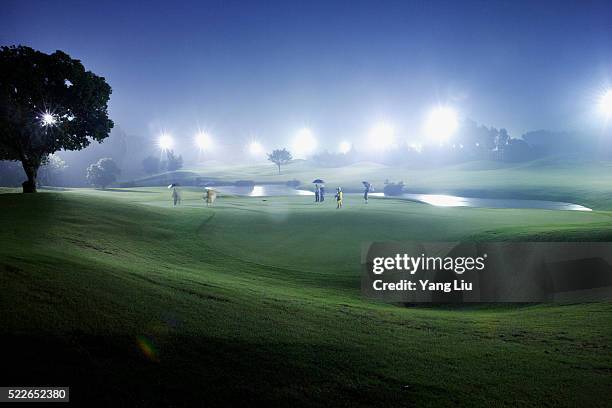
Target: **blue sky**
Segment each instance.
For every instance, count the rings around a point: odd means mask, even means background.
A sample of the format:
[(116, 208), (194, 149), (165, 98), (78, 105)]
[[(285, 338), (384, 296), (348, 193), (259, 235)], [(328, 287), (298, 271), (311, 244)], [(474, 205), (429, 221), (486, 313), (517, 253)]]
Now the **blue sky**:
[(83, 61), (87, 68), (106, 78), (113, 88), (110, 109), (116, 124), (131, 134), (154, 137), (163, 128), (179, 138), (190, 139), (200, 126), (228, 144), (240, 144), (255, 136), (271, 147), (280, 146), (302, 126), (310, 127), (325, 146), (334, 147), (338, 140), (361, 138), (375, 122), (382, 120), (393, 123), (402, 139), (418, 138), (425, 114), (437, 104), (451, 105), (463, 117), (469, 117), (480, 123), (508, 129), (515, 138), (525, 131), (539, 129), (582, 129), (595, 126), (592, 111), (597, 95), (612, 80), (612, 6), (609, 2), (481, 1), (418, 2), (330, 1), (290, 1), (106, 2), (34, 1), (3, 1), (0, 19), (0, 44), (25, 44), (47, 52), (60, 49)]

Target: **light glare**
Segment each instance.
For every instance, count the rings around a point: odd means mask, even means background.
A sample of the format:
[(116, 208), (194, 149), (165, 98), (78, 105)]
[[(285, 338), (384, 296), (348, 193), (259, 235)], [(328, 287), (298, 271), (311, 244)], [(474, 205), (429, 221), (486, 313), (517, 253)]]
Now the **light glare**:
[(601, 112), (607, 117), (612, 117), (612, 89), (609, 89), (601, 96), (599, 105), (600, 109)]
[(170, 136), (166, 134), (162, 134), (159, 138), (158, 143), (159, 148), (163, 151), (167, 151), (171, 150), (174, 144), (173, 138)]
[(339, 144), (339, 150), (342, 154), (346, 154), (352, 149), (352, 145), (351, 143), (347, 141), (344, 141)]
[(56, 117), (52, 114), (48, 112), (46, 112), (42, 115), (41, 120), (41, 125), (47, 127), (55, 125), (57, 121)]
[(369, 135), (370, 141), (370, 145), (373, 149), (382, 151), (386, 150), (390, 148), (394, 145), (395, 141), (395, 129), (390, 125), (386, 123), (382, 122), (374, 126), (371, 130)]
[(254, 156), (259, 156), (263, 154), (264, 150), (262, 144), (256, 141), (251, 141), (249, 145), (248, 146), (249, 153)]
[(452, 109), (447, 107), (438, 107), (430, 112), (425, 123), (425, 132), (428, 137), (442, 143), (448, 140), (456, 130), (458, 127), (458, 121), (456, 112)]
[(294, 139), (291, 153), (297, 158), (304, 158), (309, 155), (313, 153), (316, 149), (318, 144), (310, 129), (302, 128), (298, 133)]
[(195, 143), (199, 150), (203, 152), (207, 151), (211, 149), (213, 144), (212, 139), (207, 133), (201, 132), (195, 136)]

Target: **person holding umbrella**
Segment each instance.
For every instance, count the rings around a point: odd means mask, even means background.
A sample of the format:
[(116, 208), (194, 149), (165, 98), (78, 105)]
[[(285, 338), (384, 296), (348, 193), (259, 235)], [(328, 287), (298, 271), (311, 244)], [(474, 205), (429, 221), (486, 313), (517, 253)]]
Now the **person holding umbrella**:
[(172, 197), (174, 205), (175, 207), (178, 203), (180, 205), (181, 198), (180, 196), (180, 192), (179, 192), (177, 187), (181, 185), (177, 183), (173, 183), (168, 186), (169, 189), (172, 188)]
[(323, 202), (324, 200), (324, 181), (321, 179), (316, 179), (312, 182), (315, 183), (315, 201), (318, 202)]

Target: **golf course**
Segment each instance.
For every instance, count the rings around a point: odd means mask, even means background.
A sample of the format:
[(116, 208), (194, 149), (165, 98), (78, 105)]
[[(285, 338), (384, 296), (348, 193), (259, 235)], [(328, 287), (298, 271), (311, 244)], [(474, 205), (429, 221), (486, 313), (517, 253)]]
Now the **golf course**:
[[(10, 373), (11, 383), (43, 384), (52, 377), (55, 385), (70, 384), (72, 401), (94, 400), (104, 406), (120, 400), (122, 406), (175, 405), (179, 399), (189, 406), (275, 405), (312, 406), (608, 406), (612, 397), (612, 303), (552, 304), (394, 305), (364, 299), (360, 292), (360, 254), (362, 242), (419, 240), (430, 241), (476, 240), (481, 241), (612, 241), (612, 209), (607, 199), (612, 189), (590, 179), (578, 184), (554, 170), (533, 164), (509, 169), (470, 168), (453, 173), (466, 183), (449, 183), (444, 192), (488, 189), (482, 177), (509, 174), (495, 194), (505, 186), (518, 196), (539, 199), (556, 199), (588, 206), (594, 211), (568, 211), (441, 207), (390, 198), (372, 198), (367, 206), (359, 195), (346, 194), (344, 208), (336, 211), (334, 199), (316, 205), (311, 196), (244, 197), (220, 194), (214, 206), (206, 207), (200, 187), (182, 187), (182, 204), (174, 207), (166, 186), (98, 189), (58, 188), (25, 195), (6, 187), (0, 195), (0, 288), (0, 330), (4, 376)], [(357, 186), (360, 174), (342, 181)], [(350, 169), (336, 169), (329, 173), (346, 175)], [(559, 181), (546, 189), (539, 187), (553, 179)], [(228, 180), (234, 177), (226, 172), (218, 177)], [(246, 178), (259, 179), (256, 174), (240, 174)], [(284, 179), (293, 178), (290, 168)]]

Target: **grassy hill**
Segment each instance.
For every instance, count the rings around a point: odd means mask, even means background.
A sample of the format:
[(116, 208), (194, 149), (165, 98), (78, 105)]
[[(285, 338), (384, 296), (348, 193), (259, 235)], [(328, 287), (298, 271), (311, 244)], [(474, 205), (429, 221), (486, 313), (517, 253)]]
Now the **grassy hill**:
[(185, 190), (183, 206), (172, 209), (168, 189), (145, 188), (104, 191), (78, 189), (32, 195), (0, 194), (0, 311), (3, 371), (13, 384), (70, 384), (72, 400), (138, 406), (169, 405), (182, 398), (190, 405), (236, 405), (239, 401), (300, 406), (597, 406), (607, 406), (612, 395), (610, 384), (612, 365), (612, 303), (411, 307), (407, 308), (367, 301), (359, 293), (360, 242), (374, 240), (451, 240), (469, 237), (481, 239), (612, 239), (612, 213), (602, 211), (586, 212), (441, 208), (395, 200), (372, 200), (367, 207), (356, 197), (348, 196), (345, 209), (336, 212), (332, 204), (316, 206), (304, 197), (245, 198), (222, 196), (213, 209), (204, 207), (198, 190)]

